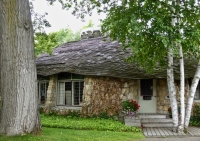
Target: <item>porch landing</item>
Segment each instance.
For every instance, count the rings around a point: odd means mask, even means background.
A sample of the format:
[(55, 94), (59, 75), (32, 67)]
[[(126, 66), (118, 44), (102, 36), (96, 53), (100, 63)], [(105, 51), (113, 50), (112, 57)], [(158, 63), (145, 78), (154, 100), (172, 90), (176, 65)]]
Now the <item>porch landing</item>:
[(200, 138), (200, 128), (198, 127), (194, 127), (193, 126), (189, 127), (189, 133), (187, 134), (183, 133), (179, 133), (173, 132), (171, 127), (149, 127), (143, 128), (143, 133), (145, 136), (146, 137), (151, 137), (149, 138), (154, 137), (178, 137), (193, 136), (199, 136)]

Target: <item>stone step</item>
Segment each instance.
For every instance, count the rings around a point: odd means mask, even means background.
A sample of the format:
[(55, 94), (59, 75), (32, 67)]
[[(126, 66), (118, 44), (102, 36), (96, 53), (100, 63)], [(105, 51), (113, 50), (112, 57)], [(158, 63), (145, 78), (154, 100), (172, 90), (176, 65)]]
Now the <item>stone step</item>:
[(139, 122), (125, 122), (125, 125), (128, 126), (136, 126), (141, 127), (141, 123)]
[(146, 118), (150, 119), (149, 118), (157, 119), (160, 118), (165, 119), (169, 117), (168, 115), (164, 115), (163, 113), (163, 115), (159, 114), (155, 115), (157, 114), (153, 115), (139, 115), (140, 120), (141, 119)]
[(173, 127), (173, 123), (171, 122), (169, 123), (142, 123), (140, 124), (144, 127)]
[(173, 120), (169, 118), (164, 119), (166, 118), (142, 118), (141, 121), (141, 123), (172, 123)]

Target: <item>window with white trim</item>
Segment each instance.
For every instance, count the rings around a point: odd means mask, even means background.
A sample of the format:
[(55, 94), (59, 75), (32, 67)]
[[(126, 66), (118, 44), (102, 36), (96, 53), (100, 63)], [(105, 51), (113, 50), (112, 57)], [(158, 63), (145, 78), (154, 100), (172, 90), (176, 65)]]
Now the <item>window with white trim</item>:
[(47, 97), (47, 93), (49, 82), (49, 77), (45, 76), (37, 76), (38, 82), (38, 100), (39, 104), (43, 105), (44, 104), (45, 104)]
[(76, 74), (68, 73), (61, 73), (59, 74), (58, 75), (58, 82), (57, 101), (57, 105), (74, 106), (79, 106), (82, 101), (83, 92), (84, 84), (84, 76)]

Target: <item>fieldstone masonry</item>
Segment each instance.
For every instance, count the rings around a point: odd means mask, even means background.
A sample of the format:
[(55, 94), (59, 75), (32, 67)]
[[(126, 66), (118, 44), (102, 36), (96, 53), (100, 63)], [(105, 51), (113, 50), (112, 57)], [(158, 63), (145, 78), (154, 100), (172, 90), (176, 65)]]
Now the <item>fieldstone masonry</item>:
[(157, 79), (157, 87), (156, 85), (157, 93), (157, 112), (163, 114), (168, 114), (168, 109), (170, 106), (170, 101), (168, 97), (166, 97), (170, 94), (168, 94), (167, 83), (166, 79)]
[(47, 99), (46, 99), (44, 111), (47, 113), (53, 108), (51, 107), (55, 107), (56, 105), (56, 97), (55, 99), (56, 95), (56, 85), (57, 75), (51, 75), (50, 78), (49, 84), (47, 92)]
[[(82, 108), (82, 114), (85, 115), (98, 115), (104, 113), (108, 114), (109, 115), (113, 115), (120, 114), (122, 111), (122, 101), (129, 99), (133, 99), (137, 101), (138, 99), (138, 90), (139, 88), (137, 79), (126, 79), (110, 77), (98, 76), (85, 76), (84, 81), (83, 102), (82, 100), (81, 107), (72, 107), (60, 106), (56, 106), (56, 85), (57, 75), (51, 75), (50, 78), (49, 85), (47, 93), (47, 101), (46, 101), (44, 110), (45, 112), (56, 111), (61, 114), (66, 114), (69, 110), (74, 111), (81, 111)], [(168, 109), (170, 106), (169, 93), (168, 95), (167, 83), (166, 79), (157, 79), (156, 85), (157, 97), (157, 113), (164, 114), (168, 114)], [(179, 87), (178, 80), (176, 84), (177, 94), (177, 100), (179, 101), (180, 97), (179, 92)], [(189, 92), (189, 86), (187, 82), (186, 81), (185, 96), (186, 98)], [(193, 102), (197, 104), (198, 100)]]
[[(168, 114), (168, 109), (170, 106), (170, 100), (168, 96), (169, 96), (167, 85), (167, 80), (165, 79), (157, 79), (157, 112), (163, 114)], [(179, 81), (178, 81), (176, 82), (175, 83), (176, 90), (177, 94), (177, 97), (178, 105), (180, 105), (180, 98), (179, 87), (180, 89)], [(185, 103), (187, 98), (189, 91), (189, 86), (187, 81), (186, 80), (185, 87)]]
[(109, 115), (115, 115), (122, 111), (122, 106), (121, 104), (123, 100), (132, 99), (133, 99), (137, 100), (138, 90), (138, 85), (137, 80), (123, 79), (110, 77), (94, 76), (86, 76), (85, 79), (84, 87), (84, 91), (82, 107), (82, 114), (85, 115), (98, 115), (106, 112)]

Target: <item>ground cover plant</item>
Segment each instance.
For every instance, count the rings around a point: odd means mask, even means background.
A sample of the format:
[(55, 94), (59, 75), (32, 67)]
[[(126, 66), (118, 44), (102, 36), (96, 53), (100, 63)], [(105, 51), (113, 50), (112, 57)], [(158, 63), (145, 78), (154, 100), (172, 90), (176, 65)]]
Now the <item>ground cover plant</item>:
[(103, 131), (84, 130), (62, 129), (63, 128), (51, 128), (43, 127), (43, 131), (42, 135), (38, 136), (31, 135), (13, 136), (9, 137), (2, 135), (0, 135), (0, 141), (137, 141), (144, 138), (143, 134), (140, 132), (135, 133), (131, 132), (121, 132)]
[(199, 103), (195, 103), (194, 105), (193, 103), (192, 115), (190, 119), (190, 125), (193, 126), (200, 126), (200, 104)]
[(87, 118), (79, 117), (65, 116), (51, 115), (51, 116), (43, 114), (41, 114), (41, 122), (43, 127), (63, 128), (67, 129), (86, 130), (90, 130), (107, 131), (126, 132), (141, 132), (141, 129), (137, 127), (132, 127), (126, 126), (122, 123), (111, 118), (109, 119), (97, 118), (99, 117), (93, 118)]

